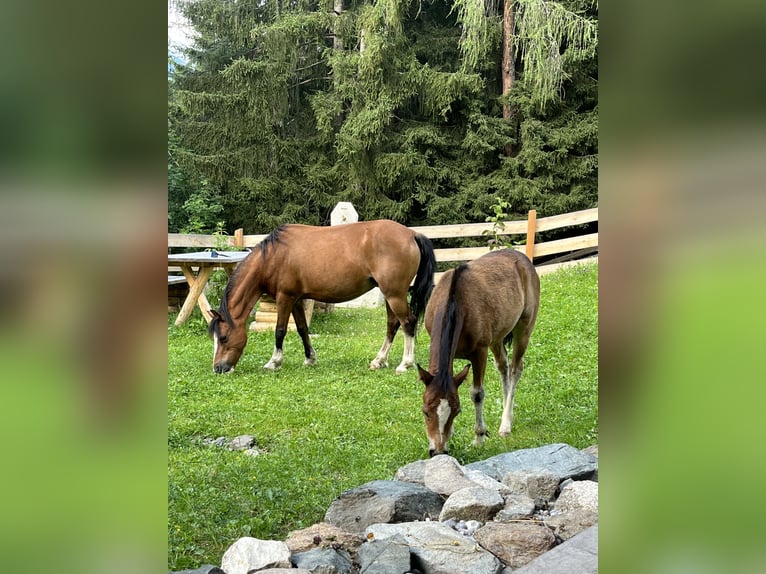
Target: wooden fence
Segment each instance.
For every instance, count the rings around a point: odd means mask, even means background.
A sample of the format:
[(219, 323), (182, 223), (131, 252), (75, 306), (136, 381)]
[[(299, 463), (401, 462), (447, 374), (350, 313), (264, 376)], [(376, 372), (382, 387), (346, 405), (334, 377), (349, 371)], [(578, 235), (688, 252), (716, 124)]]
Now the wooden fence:
[[(524, 236), (526, 240), (525, 244), (518, 247), (534, 262), (536, 258), (546, 257), (559, 254), (566, 254), (560, 257), (548, 260), (542, 265), (538, 265), (538, 274), (544, 274), (574, 263), (571, 259), (590, 255), (592, 259), (597, 260), (598, 244), (598, 233), (590, 233), (552, 241), (536, 242), (536, 237), (539, 233), (598, 221), (598, 207), (575, 212), (541, 218), (537, 219), (535, 210), (529, 211), (527, 220), (503, 222), (502, 229), (497, 229), (497, 234), (503, 237)], [(412, 227), (413, 230), (421, 233), (432, 239), (487, 237), (493, 235), (496, 229), (494, 223), (474, 223), (449, 225)], [(219, 239), (211, 235), (187, 234), (168, 234), (168, 248), (191, 248), (208, 249), (217, 247)], [(489, 246), (476, 247), (440, 248), (435, 249), (437, 262), (471, 261), (490, 251)], [(242, 229), (237, 229), (233, 235), (225, 238), (226, 244), (233, 247), (252, 248), (263, 240), (267, 235), (245, 235)]]

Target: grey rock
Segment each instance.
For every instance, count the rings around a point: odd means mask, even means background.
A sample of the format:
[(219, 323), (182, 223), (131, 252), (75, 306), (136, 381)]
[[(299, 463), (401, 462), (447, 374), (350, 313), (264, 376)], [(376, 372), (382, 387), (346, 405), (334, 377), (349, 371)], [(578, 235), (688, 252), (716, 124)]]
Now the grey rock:
[(568, 485), (562, 489), (561, 493), (555, 503), (554, 509), (561, 512), (565, 512), (578, 509), (583, 509), (598, 513), (598, 483), (593, 481), (588, 480), (586, 481), (576, 481)]
[(526, 495), (511, 495), (505, 497), (505, 507), (495, 515), (494, 520), (498, 522), (505, 522), (527, 518), (533, 515), (535, 508), (535, 501)]
[(542, 468), (535, 469), (522, 469), (509, 472), (505, 474), (502, 481), (509, 489), (513, 494), (524, 495), (534, 500), (539, 499), (546, 502), (552, 501), (555, 497), (560, 482), (557, 474)]
[(520, 567), (526, 564), (552, 548), (556, 542), (555, 536), (544, 524), (533, 521), (505, 523), (496, 522), (488, 523), (477, 531), (474, 536), (478, 543), (513, 569)]
[(439, 518), (440, 522), (452, 518), (459, 520), (474, 520), (485, 522), (492, 519), (497, 512), (504, 507), (504, 501), (501, 495), (496, 491), (477, 486), (473, 486), (459, 490), (451, 495), (443, 505)]
[(553, 532), (557, 537), (563, 540), (567, 540), (592, 526), (598, 522), (598, 514), (592, 511), (584, 509), (576, 509), (545, 518), (544, 522)]
[(348, 574), (351, 572), (352, 562), (351, 556), (345, 551), (340, 551), (330, 548), (318, 548), (304, 552), (293, 554), (292, 561), (296, 567), (305, 569), (309, 571), (313, 574)]
[(401, 481), (374, 481), (344, 492), (329, 506), (324, 520), (354, 534), (361, 534), (369, 524), (404, 522), (434, 518), (438, 517), (443, 505), (443, 500), (438, 494), (420, 485)]
[(273, 567), (288, 568), (292, 566), (290, 559), (290, 550), (284, 542), (261, 540), (249, 537), (242, 537), (229, 547), (223, 555), (221, 567), (227, 574), (247, 574), (252, 570), (259, 570)]
[(479, 470), (463, 467), (464, 475), (476, 485), (493, 490), (497, 491), (504, 496), (511, 493), (510, 489), (507, 486), (484, 473)]
[(257, 571), (257, 574), (312, 574), (312, 572), (308, 570), (300, 568), (268, 568), (266, 569)]
[(215, 439), (209, 437), (202, 440), (202, 444), (206, 446), (210, 446), (223, 447), (227, 444), (226, 437), (219, 437)]
[(401, 574), (410, 570), (411, 564), (409, 545), (404, 537), (400, 535), (396, 535), (379, 540), (374, 539), (362, 545), (359, 550), (358, 561), (360, 565), (359, 574)]
[(225, 572), (216, 566), (212, 565), (204, 565), (199, 568), (192, 570), (185, 570), (181, 571), (171, 572), (168, 574), (225, 574)]
[(252, 448), (244, 449), (243, 453), (248, 456), (255, 457), (261, 455), (261, 451), (254, 447), (250, 447)]
[(569, 478), (588, 478), (598, 467), (598, 459), (571, 446), (563, 443), (558, 443), (530, 449), (523, 449), (498, 455), (485, 460), (476, 462), (465, 466), (469, 469), (478, 470), (499, 481), (509, 472), (526, 469), (544, 468), (556, 474), (560, 481)]
[(384, 540), (398, 535), (403, 537), (411, 552), (412, 568), (427, 574), (500, 574), (503, 566), (496, 557), (482, 548), (470, 538), (460, 535), (448, 526), (440, 522), (412, 522), (400, 524), (374, 524), (369, 526), (366, 531), (368, 539), (377, 540)]
[(231, 440), (228, 445), (229, 450), (233, 450), (238, 451), (247, 449), (253, 446), (255, 441), (254, 437), (250, 435), (239, 435)]
[(455, 492), (467, 487), (476, 486), (476, 484), (466, 477), (461, 466), (456, 459), (448, 455), (441, 454), (434, 457), (426, 462), (424, 473), (424, 486), (437, 493), (445, 496), (449, 496)]
[(598, 525), (594, 525), (586, 530), (547, 552), (514, 572), (514, 574), (598, 574)]
[(421, 485), (424, 485), (425, 468), (428, 461), (426, 460), (418, 460), (399, 468), (395, 474), (394, 480), (409, 482)]

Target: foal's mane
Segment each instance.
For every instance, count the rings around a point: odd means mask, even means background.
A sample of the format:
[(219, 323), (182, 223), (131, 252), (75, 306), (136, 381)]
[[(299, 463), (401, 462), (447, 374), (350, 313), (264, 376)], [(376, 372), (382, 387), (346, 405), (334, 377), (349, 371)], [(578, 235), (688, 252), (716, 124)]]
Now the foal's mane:
[[(239, 265), (235, 270), (230, 277), (222, 296), (218, 312), (223, 319), (231, 326), (233, 326), (233, 321), (228, 306), (230, 296), (233, 289), (239, 282), (242, 265)], [(282, 233), (288, 225), (282, 224), (276, 228), (261, 241), (259, 245), (262, 258), (266, 258), (269, 248), (275, 247), (279, 240)], [(208, 332), (210, 336), (218, 332), (220, 320), (218, 317), (214, 317), (211, 321), (208, 327)]]
[(452, 379), (450, 375), (453, 357), (456, 345), (456, 336), (458, 320), (457, 287), (460, 279), (463, 273), (467, 268), (467, 264), (463, 263), (455, 269), (451, 278), (449, 293), (447, 299), (447, 306), (444, 315), (442, 332), (439, 347), (439, 353), (438, 372), (436, 376), (437, 383), (442, 390), (446, 393)]

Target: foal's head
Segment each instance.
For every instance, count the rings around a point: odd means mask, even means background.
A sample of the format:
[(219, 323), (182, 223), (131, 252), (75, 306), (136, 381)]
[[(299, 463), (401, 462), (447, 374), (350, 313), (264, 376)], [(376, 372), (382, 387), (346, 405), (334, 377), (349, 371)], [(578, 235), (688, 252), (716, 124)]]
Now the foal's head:
[(236, 325), (232, 322), (226, 320), (218, 311), (212, 310), (213, 318), (209, 326), (209, 333), (213, 336), (214, 346), (213, 369), (215, 373), (224, 373), (232, 371), (240, 358), (243, 352), (247, 342), (247, 331), (245, 325)]
[(426, 387), (423, 397), (423, 412), (425, 419), (426, 432), (429, 443), (429, 456), (440, 454), (448, 454), (447, 444), (453, 433), (453, 423), (455, 418), (461, 411), (458, 389), (469, 373), (470, 365), (466, 365), (460, 373), (453, 377), (447, 372), (444, 376), (434, 375), (418, 366), (419, 377)]

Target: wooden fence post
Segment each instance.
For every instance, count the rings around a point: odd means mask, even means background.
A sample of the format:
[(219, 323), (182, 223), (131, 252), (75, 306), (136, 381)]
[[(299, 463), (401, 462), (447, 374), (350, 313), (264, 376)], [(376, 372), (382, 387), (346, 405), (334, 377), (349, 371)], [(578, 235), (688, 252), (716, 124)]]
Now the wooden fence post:
[(526, 248), (525, 252), (530, 261), (533, 261), (534, 253), (535, 234), (536, 224), (536, 210), (530, 210), (528, 213), (528, 218)]
[(242, 249), (244, 248), (244, 237), (243, 228), (237, 228), (234, 233), (234, 241), (233, 246)]

